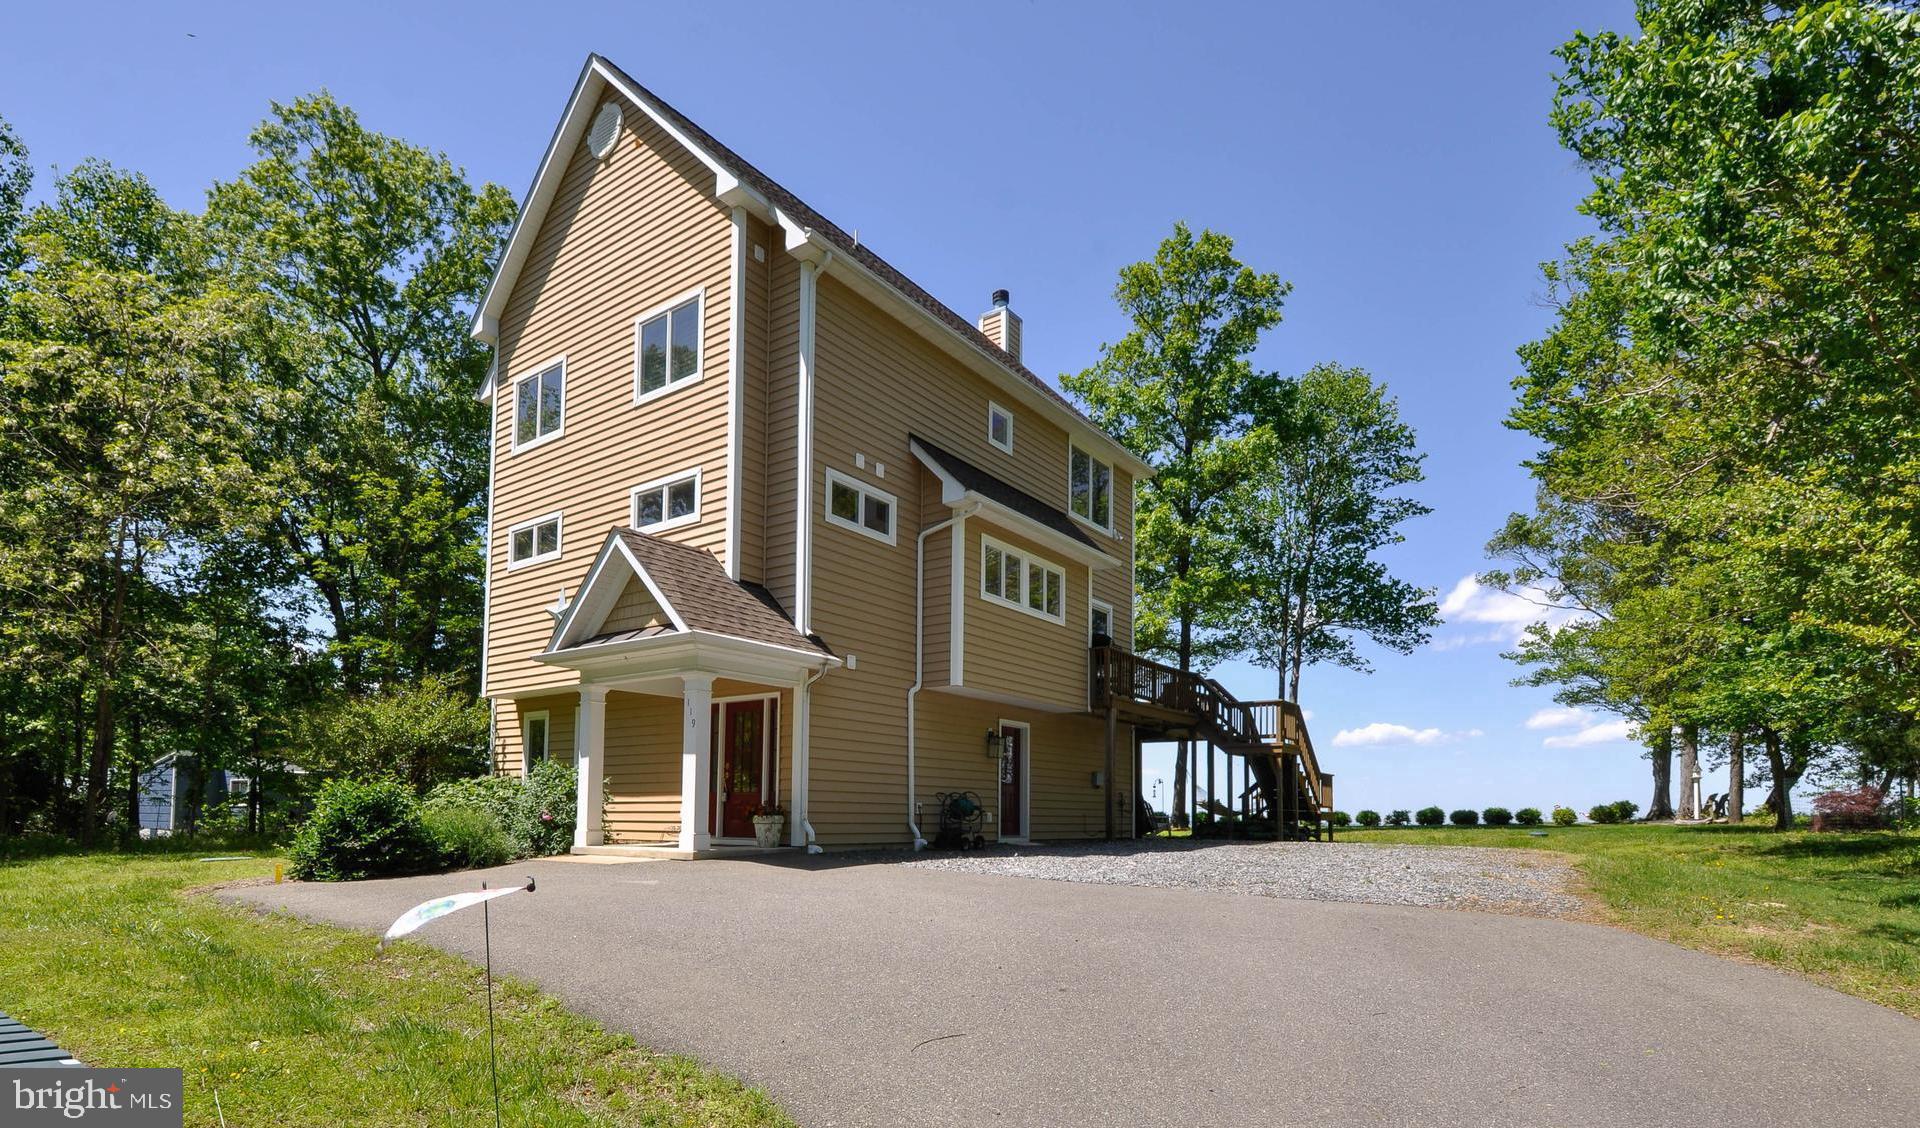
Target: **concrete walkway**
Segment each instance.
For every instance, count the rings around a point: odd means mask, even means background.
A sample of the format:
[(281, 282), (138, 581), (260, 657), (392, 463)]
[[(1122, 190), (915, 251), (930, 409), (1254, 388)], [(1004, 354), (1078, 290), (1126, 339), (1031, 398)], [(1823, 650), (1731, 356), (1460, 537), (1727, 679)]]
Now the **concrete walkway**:
[[(578, 1010), (657, 1048), (685, 1052), (765, 1088), (805, 1125), (1174, 1125), (1264, 1123), (1607, 1125), (1911, 1125), (1920, 1102), (1920, 1022), (1777, 972), (1732, 963), (1601, 926), (1538, 918), (950, 873), (887, 864), (835, 865), (831, 857), (798, 862), (720, 861), (588, 865), (546, 860), (475, 874), (338, 885), (261, 886), (232, 891), (236, 899), (373, 931), (430, 894), (537, 876), (538, 893), (499, 901), (493, 911), (495, 968), (536, 981)], [(415, 936), (477, 959), (480, 921), (462, 913)]]

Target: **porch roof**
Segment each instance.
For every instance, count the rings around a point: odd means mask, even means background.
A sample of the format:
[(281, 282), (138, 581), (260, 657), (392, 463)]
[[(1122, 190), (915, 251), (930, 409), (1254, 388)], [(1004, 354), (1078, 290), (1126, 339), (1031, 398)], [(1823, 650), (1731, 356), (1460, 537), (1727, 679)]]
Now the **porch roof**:
[(1098, 545), (1075, 518), (1028, 492), (917, 435), (909, 435), (910, 450), (920, 462), (942, 482), (944, 503), (956, 506), (967, 501), (979, 502), (990, 514), (1093, 567), (1118, 567), (1121, 562)]

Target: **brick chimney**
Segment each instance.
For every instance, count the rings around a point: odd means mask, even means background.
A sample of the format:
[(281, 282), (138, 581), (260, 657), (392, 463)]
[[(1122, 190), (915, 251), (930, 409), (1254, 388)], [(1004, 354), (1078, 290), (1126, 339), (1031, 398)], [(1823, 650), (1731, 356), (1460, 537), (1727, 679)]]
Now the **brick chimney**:
[(992, 308), (978, 319), (978, 327), (991, 341), (1009, 355), (1016, 362), (1021, 361), (1022, 319), (1009, 308), (1009, 292), (1005, 289), (998, 289), (992, 293)]

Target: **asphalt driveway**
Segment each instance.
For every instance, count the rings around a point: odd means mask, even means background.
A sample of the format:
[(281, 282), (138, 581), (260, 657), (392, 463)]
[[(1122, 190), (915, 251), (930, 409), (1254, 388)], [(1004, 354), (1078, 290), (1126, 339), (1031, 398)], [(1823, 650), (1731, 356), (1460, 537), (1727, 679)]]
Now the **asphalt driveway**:
[[(974, 875), (887, 864), (835, 864), (832, 858), (773, 863), (743, 860), (592, 865), (544, 860), (483, 873), (337, 885), (256, 886), (231, 892), (233, 898), (373, 931), (430, 894), (536, 875), (539, 891), (494, 905), (495, 969), (533, 980), (585, 1013), (656, 1048), (685, 1052), (767, 1089), (805, 1125), (1180, 1125), (1237, 1123), (1740, 1125), (1911, 1125), (1920, 1106), (1920, 1022), (1797, 979), (1591, 924), (1508, 915)], [(461, 914), (415, 936), (475, 959), (480, 951), (479, 917)]]

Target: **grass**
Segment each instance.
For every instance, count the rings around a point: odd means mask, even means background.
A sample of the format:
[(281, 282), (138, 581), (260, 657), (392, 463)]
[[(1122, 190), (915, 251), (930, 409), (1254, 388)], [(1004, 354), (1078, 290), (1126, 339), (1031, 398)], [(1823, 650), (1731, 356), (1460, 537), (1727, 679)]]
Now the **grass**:
[(1547, 827), (1547, 838), (1530, 837), (1527, 828), (1466, 828), (1342, 829), (1337, 838), (1350, 842), (1489, 846), (1553, 850), (1575, 856), (1607, 919), (1630, 929), (1687, 946), (1792, 970), (1829, 986), (1920, 1018), (1920, 834), (1776, 832), (1758, 824), (1690, 826), (1638, 825)]
[[(480, 968), (425, 946), (403, 942), (381, 955), (368, 935), (233, 908), (189, 891), (192, 887), (272, 874), (271, 857), (201, 863), (196, 855), (145, 853), (51, 857), (0, 864), (0, 1009), (43, 1031), (84, 1061), (122, 1066), (176, 1066), (185, 1068), (186, 1123), (309, 1125), (372, 1124), (473, 1125), (491, 1121), (484, 987)], [(654, 1054), (577, 1016), (522, 981), (499, 980), (495, 986), (503, 1120), (511, 1125), (792, 1125), (766, 1096), (683, 1057)]]

